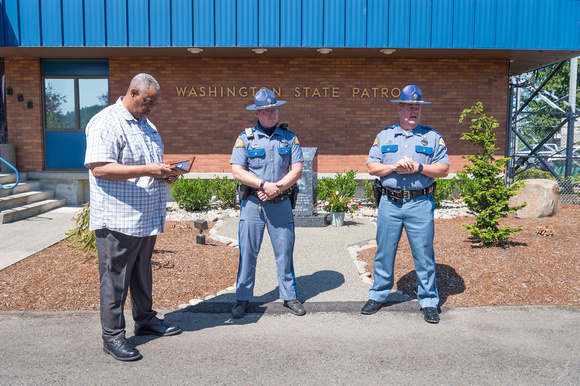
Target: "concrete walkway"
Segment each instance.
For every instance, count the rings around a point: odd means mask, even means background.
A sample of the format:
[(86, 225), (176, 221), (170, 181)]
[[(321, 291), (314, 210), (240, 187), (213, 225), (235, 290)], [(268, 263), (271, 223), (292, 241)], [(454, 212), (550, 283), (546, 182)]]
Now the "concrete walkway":
[(82, 210), (82, 206), (65, 206), (31, 217), (11, 223), (4, 224), (0, 224), (0, 270), (9, 266), (60, 241), (66, 237), (66, 233), (75, 227), (74, 217)]
[[(360, 315), (360, 309), (366, 300), (369, 286), (361, 281), (347, 249), (351, 244), (361, 244), (374, 237), (375, 225), (368, 219), (347, 220), (343, 228), (297, 228), (295, 266), (300, 300), (304, 301), (308, 314), (302, 318), (290, 314), (279, 302), (274, 260), (269, 238), (266, 234), (258, 263), (255, 297), (249, 314), (241, 320), (232, 320), (229, 313), (233, 303), (233, 294), (226, 294), (182, 310), (165, 310), (161, 312), (168, 321), (180, 324), (184, 331), (182, 335), (163, 338), (133, 336), (131, 314), (127, 313), (129, 340), (138, 347), (144, 357), (141, 361), (121, 363), (101, 351), (99, 312), (0, 312), (0, 384), (192, 384), (447, 384), (580, 384), (580, 309), (576, 307), (504, 307), (443, 309), (441, 324), (433, 325), (424, 322), (417, 303), (394, 297), (393, 304), (370, 316)], [(237, 239), (237, 219), (227, 219), (219, 231), (220, 235)], [(57, 217), (53, 215), (44, 227), (56, 227)], [(23, 231), (12, 234), (14, 241), (27, 233)]]

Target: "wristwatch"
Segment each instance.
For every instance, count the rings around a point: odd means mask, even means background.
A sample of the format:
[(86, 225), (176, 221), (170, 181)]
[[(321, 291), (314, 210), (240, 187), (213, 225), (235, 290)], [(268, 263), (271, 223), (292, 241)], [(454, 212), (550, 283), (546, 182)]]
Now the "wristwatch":
[(265, 180), (262, 180), (260, 184), (260, 188), (263, 189), (264, 185), (266, 182)]
[(419, 162), (418, 171), (420, 174), (423, 170), (423, 165), (420, 163)]

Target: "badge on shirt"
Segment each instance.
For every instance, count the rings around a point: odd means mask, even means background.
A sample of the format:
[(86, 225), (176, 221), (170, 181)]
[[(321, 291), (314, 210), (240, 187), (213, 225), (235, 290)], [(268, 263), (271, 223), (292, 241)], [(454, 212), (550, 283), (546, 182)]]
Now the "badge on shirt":
[(295, 138), (295, 144), (299, 145), (299, 142), (296, 136)]
[(282, 140), (284, 141), (281, 141), (281, 147), (288, 147), (289, 145), (287, 141), (286, 140)]
[(442, 137), (441, 137), (439, 141), (439, 143), (440, 145), (445, 147), (446, 146), (444, 141)]
[(421, 144), (424, 146), (427, 146), (428, 145), (428, 141), (424, 136), (421, 140)]
[(241, 138), (238, 138), (235, 143), (235, 147), (244, 147), (243, 140), (242, 142)]
[(252, 145), (252, 148), (255, 149), (260, 147), (261, 146), (257, 143), (256, 143)]

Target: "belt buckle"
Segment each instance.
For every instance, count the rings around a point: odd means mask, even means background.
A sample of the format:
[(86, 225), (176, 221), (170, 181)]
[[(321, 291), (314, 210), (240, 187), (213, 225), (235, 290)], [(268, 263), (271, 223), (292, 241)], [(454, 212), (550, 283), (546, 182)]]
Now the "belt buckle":
[(403, 198), (401, 197), (397, 197), (397, 195), (390, 192), (387, 193), (387, 198), (394, 202), (398, 204), (402, 204), (403, 202)]
[(413, 198), (411, 196), (411, 192), (407, 190), (403, 190), (402, 193), (402, 198), (405, 199), (409, 199)]

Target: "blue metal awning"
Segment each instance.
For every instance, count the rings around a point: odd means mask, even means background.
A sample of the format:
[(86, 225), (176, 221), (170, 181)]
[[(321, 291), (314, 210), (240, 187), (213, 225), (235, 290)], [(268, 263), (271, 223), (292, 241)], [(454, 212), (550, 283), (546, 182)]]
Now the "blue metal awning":
[(119, 56), (191, 56), (185, 48), (196, 47), (203, 49), (201, 56), (256, 56), (251, 48), (267, 48), (266, 56), (303, 56), (320, 55), (315, 49), (332, 48), (331, 56), (381, 56), (379, 49), (392, 48), (401, 57), (452, 57), (459, 58), (486, 57), (504, 58), (514, 61), (513, 69), (528, 70), (580, 55), (580, 0), (271, 0), (0, 0), (2, 15), (0, 32), (0, 56), (73, 57), (89, 58)]

